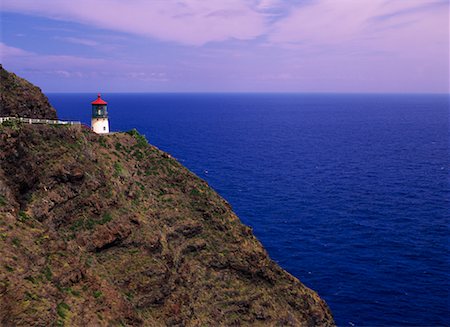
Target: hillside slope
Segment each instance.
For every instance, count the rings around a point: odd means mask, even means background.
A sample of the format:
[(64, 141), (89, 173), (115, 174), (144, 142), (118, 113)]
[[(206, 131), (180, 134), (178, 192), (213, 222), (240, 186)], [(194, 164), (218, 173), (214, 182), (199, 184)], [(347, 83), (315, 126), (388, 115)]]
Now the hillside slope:
[(334, 326), (333, 318), (326, 304), (319, 296), (273, 262), (248, 227), (242, 224), (225, 201), (200, 179), (167, 154), (148, 144), (145, 138), (135, 131), (100, 136), (79, 126), (24, 125), (9, 121), (0, 126), (0, 326), (302, 326)]
[(42, 93), (40, 89), (24, 79), (19, 77), (13, 73), (6, 71), (0, 63), (0, 117), (12, 116), (17, 117), (52, 119), (57, 119), (57, 115), (56, 111), (49, 102), (47, 97)]

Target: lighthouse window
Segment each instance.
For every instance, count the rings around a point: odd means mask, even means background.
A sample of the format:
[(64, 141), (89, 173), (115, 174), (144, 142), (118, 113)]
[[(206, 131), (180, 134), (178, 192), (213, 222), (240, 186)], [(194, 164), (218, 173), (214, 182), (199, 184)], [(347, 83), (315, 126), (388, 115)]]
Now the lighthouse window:
[(105, 125), (103, 128), (104, 132), (106, 129)]

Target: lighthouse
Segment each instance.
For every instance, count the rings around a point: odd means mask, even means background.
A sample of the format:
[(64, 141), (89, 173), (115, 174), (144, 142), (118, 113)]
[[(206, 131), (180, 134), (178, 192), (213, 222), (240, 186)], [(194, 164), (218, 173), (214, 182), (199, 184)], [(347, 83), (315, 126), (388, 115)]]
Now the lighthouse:
[(107, 106), (107, 102), (102, 99), (99, 92), (98, 97), (95, 101), (91, 102), (92, 106), (92, 111), (91, 126), (92, 130), (96, 133), (101, 134), (109, 133), (109, 126)]

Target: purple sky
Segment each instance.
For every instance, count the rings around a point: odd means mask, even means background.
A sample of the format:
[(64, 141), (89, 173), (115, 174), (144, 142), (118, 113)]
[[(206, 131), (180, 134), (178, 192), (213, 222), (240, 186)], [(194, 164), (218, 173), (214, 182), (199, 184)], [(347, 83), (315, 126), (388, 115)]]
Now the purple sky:
[(103, 0), (1, 0), (1, 21), (0, 58), (5, 68), (31, 80), (47, 92), (330, 92), (376, 92), (449, 93), (449, 0)]

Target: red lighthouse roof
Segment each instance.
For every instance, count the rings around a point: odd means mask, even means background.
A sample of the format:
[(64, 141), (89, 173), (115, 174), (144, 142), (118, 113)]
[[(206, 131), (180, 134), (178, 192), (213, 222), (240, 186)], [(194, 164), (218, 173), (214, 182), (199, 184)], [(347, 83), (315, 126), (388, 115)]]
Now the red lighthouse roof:
[(101, 95), (99, 92), (98, 97), (95, 101), (91, 102), (92, 105), (107, 105), (107, 101), (106, 103), (102, 98), (101, 100)]

